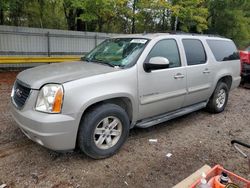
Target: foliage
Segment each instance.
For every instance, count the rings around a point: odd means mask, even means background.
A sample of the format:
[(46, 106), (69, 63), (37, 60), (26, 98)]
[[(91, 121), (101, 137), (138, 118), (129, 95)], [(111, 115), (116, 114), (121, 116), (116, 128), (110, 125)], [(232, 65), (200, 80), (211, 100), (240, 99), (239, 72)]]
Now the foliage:
[(184, 0), (186, 1), (178, 0), (174, 0), (173, 3), (173, 8), (172, 8), (174, 16), (178, 17), (179, 21), (179, 26), (182, 31), (189, 32), (196, 32), (201, 33), (208, 28), (207, 21), (206, 19), (208, 15), (208, 11), (207, 7), (204, 6), (204, 0)]
[[(1, 0), (0, 7), (0, 16), (1, 24), (4, 25), (26, 26), (30, 27), (51, 28), (66, 29), (66, 24), (64, 16), (62, 4), (62, 0)], [(3, 14), (1, 14), (1, 10), (3, 10)]]
[(250, 2), (249, 0), (237, 0), (239, 1), (231, 0), (221, 0), (213, 1), (211, 0), (209, 3), (209, 9), (210, 15), (208, 19), (209, 21), (209, 28), (207, 32), (222, 35), (228, 37), (232, 39), (237, 43), (239, 47), (243, 47), (249, 44), (250, 42)]
[(168, 32), (174, 30), (186, 32), (218, 34), (231, 38), (241, 47), (249, 44), (250, 32), (250, 0), (157, 0), (1, 0), (0, 5), (0, 24), (5, 25), (9, 25), (24, 26), (46, 28), (64, 29), (84, 31), (114, 32), (119, 33), (164, 32)]

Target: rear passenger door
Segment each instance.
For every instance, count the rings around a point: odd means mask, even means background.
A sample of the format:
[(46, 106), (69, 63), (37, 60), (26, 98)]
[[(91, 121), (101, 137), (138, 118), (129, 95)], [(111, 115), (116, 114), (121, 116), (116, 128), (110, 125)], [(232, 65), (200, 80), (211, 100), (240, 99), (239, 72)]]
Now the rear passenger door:
[(211, 93), (212, 81), (212, 74), (211, 63), (207, 57), (202, 41), (197, 39), (182, 39), (182, 41), (186, 57), (187, 66), (186, 70), (187, 76), (187, 94), (183, 106), (187, 106), (204, 101), (208, 99)]

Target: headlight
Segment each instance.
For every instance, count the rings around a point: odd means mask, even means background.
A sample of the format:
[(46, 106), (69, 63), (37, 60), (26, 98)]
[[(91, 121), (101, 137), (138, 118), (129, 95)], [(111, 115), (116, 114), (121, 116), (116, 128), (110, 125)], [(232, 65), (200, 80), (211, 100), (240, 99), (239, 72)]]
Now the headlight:
[(64, 93), (62, 85), (58, 84), (48, 84), (44, 86), (43, 86), (39, 93), (37, 100), (35, 109), (38, 111), (50, 113), (60, 113), (63, 101), (63, 95)]

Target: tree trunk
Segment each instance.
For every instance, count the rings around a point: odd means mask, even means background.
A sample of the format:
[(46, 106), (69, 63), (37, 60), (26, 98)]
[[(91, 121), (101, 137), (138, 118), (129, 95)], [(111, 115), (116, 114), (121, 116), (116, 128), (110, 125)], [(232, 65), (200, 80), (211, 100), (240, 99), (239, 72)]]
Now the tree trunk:
[(165, 15), (166, 17), (165, 12), (167, 10), (163, 9), (162, 20), (162, 31), (166, 30), (165, 29)]
[(43, 14), (45, 6), (45, 1), (43, 0), (38, 0), (39, 8), (39, 12), (40, 20), (39, 18), (40, 22), (40, 27), (43, 28), (43, 26), (44, 14)]
[(175, 33), (176, 32), (178, 27), (178, 16), (175, 17), (174, 28)]
[(133, 11), (132, 24), (131, 33), (135, 33), (136, 32), (135, 25), (135, 16), (136, 6), (137, 0), (134, 0), (133, 3)]
[(68, 28), (70, 30), (76, 30), (75, 18), (74, 14), (74, 10), (71, 9), (69, 12), (69, 14), (67, 18)]
[(68, 30), (74, 30), (76, 29), (76, 25), (75, 20), (76, 22), (76, 17), (75, 10), (71, 8), (70, 7), (68, 11), (67, 9), (67, 5), (63, 4), (64, 10), (64, 12), (66, 19), (68, 27)]
[(85, 22), (79, 19), (77, 19), (76, 24), (76, 30), (79, 31), (88, 31), (86, 30), (86, 26)]
[(103, 22), (101, 18), (99, 21), (98, 19), (98, 31), (101, 32), (102, 32), (103, 28)]
[[(86, 31), (86, 26), (85, 21), (81, 20), (82, 19), (77, 19), (76, 22), (76, 30), (79, 31)], [(76, 17), (79, 17), (83, 12), (83, 10), (81, 9), (77, 9), (76, 12)]]
[(4, 12), (2, 8), (0, 10), (0, 25), (4, 25)]

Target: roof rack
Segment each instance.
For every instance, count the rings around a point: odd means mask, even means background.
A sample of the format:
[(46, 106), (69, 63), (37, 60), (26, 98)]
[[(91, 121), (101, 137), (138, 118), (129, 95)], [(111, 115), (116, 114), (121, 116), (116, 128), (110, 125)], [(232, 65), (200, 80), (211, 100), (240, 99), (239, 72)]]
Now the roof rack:
[(214, 34), (205, 34), (193, 33), (189, 33), (181, 31), (173, 31), (169, 32), (169, 34), (182, 35), (186, 35), (197, 36), (201, 36), (214, 37), (225, 38), (225, 37), (220, 35)]

